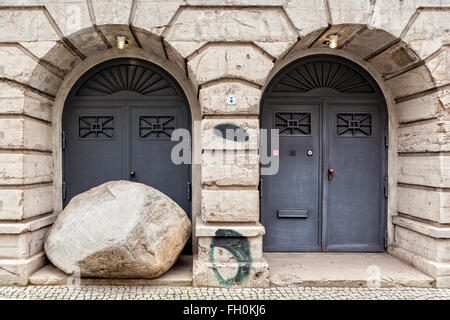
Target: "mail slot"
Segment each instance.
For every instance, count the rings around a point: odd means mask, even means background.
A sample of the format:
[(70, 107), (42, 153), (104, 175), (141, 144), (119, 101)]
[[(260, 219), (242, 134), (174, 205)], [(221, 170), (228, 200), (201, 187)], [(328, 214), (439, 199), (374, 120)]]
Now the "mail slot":
[(280, 218), (307, 218), (308, 214), (308, 210), (306, 209), (281, 209), (277, 210), (277, 217)]

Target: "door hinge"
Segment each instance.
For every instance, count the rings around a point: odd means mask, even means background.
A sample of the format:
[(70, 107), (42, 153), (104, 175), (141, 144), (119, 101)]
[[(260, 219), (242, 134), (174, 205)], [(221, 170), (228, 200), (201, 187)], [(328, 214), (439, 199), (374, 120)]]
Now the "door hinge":
[(259, 187), (259, 197), (262, 198), (263, 188), (263, 180), (261, 177)]
[(192, 189), (191, 184), (189, 181), (187, 184), (187, 190), (188, 200), (191, 200), (192, 194)]
[(388, 148), (389, 146), (389, 140), (388, 131), (388, 127), (385, 127), (385, 133), (384, 138), (385, 148)]
[(386, 249), (388, 246), (388, 231), (386, 230), (384, 234), (384, 248)]
[(65, 150), (66, 144), (66, 134), (64, 130), (62, 132), (62, 150)]
[(387, 199), (388, 197), (388, 178), (386, 177), (385, 176), (383, 184), (384, 194), (384, 198)]
[(67, 184), (64, 180), (62, 183), (62, 200), (66, 200), (67, 194)]

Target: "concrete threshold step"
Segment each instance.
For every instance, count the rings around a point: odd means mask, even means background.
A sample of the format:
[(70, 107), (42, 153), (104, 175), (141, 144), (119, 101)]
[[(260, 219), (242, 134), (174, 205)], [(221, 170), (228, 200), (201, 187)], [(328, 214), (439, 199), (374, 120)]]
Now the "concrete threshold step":
[[(379, 271), (381, 287), (434, 287), (434, 279), (408, 265), (387, 253), (269, 253), (265, 252), (263, 257), (268, 261), (270, 270), (270, 286), (276, 286), (327, 287), (365, 287), (370, 286)], [(180, 256), (175, 265), (161, 277), (153, 279), (121, 279), (81, 278), (81, 285), (125, 285), (134, 286), (138, 285), (153, 286), (192, 286), (192, 256)], [(32, 285), (68, 285), (68, 275), (50, 264), (35, 272), (29, 280)]]
[(381, 287), (434, 287), (434, 279), (387, 253), (333, 253), (329, 252), (311, 253), (271, 253), (265, 252), (264, 256), (268, 262), (270, 270), (270, 286), (277, 286), (345, 287), (370, 287), (378, 280)]
[[(192, 256), (180, 256), (178, 260), (172, 268), (160, 277), (152, 279), (116, 279), (94, 278), (81, 278), (80, 283), (82, 285), (119, 285), (138, 286), (142, 285), (149, 286), (158, 286), (162, 285), (167, 286), (187, 286), (192, 285)], [(68, 275), (51, 264), (49, 264), (37, 271), (29, 278), (29, 282), (33, 285), (62, 285), (73, 284), (73, 280)]]

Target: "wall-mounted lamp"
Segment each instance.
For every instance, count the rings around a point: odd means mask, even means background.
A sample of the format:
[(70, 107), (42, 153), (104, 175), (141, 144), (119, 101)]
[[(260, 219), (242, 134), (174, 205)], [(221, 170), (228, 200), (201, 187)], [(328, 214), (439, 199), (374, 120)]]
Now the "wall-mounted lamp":
[(327, 36), (327, 40), (326, 40), (322, 43), (325, 44), (329, 46), (329, 47), (333, 49), (337, 48), (338, 44), (338, 42), (339, 34), (337, 33), (333, 34), (331, 34)]
[(118, 49), (124, 49), (126, 44), (128, 44), (128, 42), (125, 36), (117, 36), (117, 45)]

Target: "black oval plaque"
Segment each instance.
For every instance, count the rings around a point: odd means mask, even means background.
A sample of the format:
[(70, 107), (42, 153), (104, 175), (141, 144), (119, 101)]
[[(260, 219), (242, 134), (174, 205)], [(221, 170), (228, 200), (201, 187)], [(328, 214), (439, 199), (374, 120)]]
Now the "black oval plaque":
[(226, 139), (237, 142), (242, 142), (247, 141), (249, 140), (249, 136), (246, 130), (243, 128), (239, 126), (232, 124), (227, 123), (223, 123), (223, 124), (216, 125), (214, 128), (215, 134), (224, 139)]

